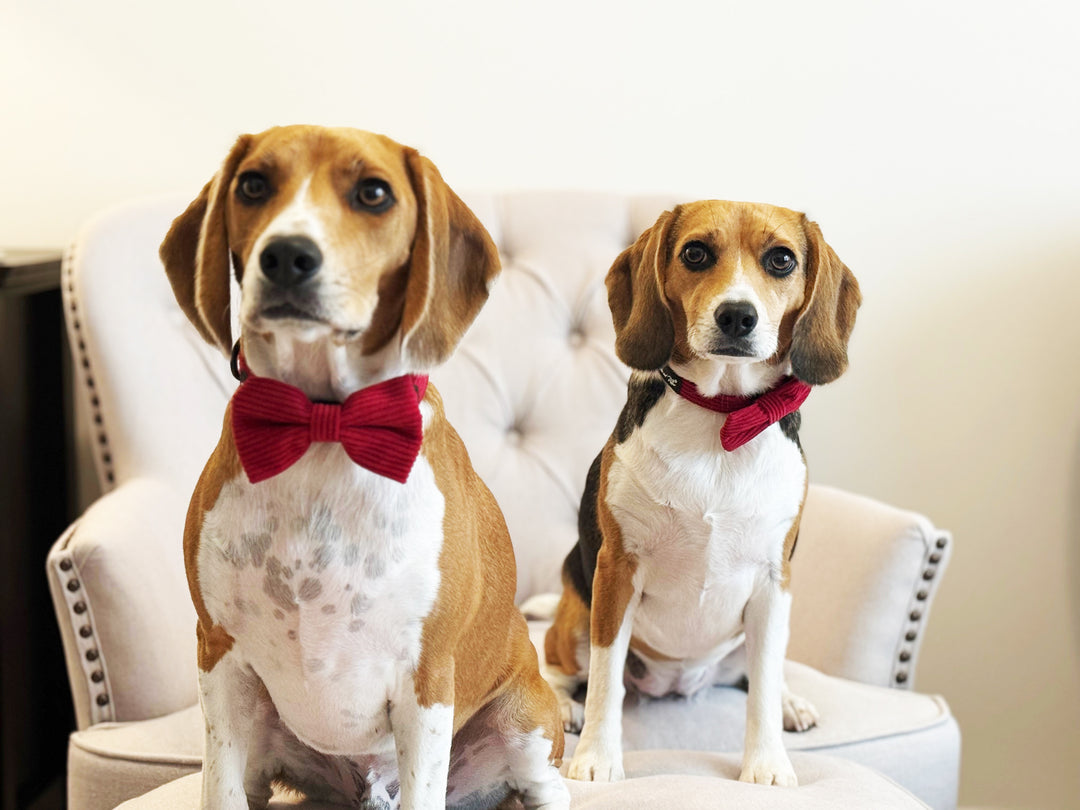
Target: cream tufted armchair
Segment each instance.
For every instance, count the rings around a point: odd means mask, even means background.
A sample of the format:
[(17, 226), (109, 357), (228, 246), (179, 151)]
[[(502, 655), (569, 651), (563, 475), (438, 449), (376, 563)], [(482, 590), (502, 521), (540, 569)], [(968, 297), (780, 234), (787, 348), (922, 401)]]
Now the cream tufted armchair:
[[(48, 574), (63, 638), (78, 725), (68, 748), (70, 810), (105, 810), (164, 785), (127, 807), (197, 807), (202, 728), (196, 688), (194, 620), (180, 554), (184, 513), (196, 478), (218, 437), (225, 404), (234, 386), (226, 361), (203, 343), (178, 309), (157, 258), (158, 243), (187, 198), (148, 200), (107, 212), (87, 225), (65, 261), (64, 290), (82, 424), (91, 434), (97, 476), (106, 494), (60, 537), (48, 559)], [(821, 724), (804, 735), (785, 734), (800, 781), (798, 789), (763, 788), (735, 783), (743, 734), (745, 694), (735, 689), (713, 689), (691, 700), (627, 700), (624, 728), (629, 780), (616, 786), (571, 784), (575, 808), (711, 807), (732, 802), (748, 807), (956, 807), (960, 734), (943, 698), (912, 692), (924, 625), (951, 550), (951, 538), (917, 514), (828, 487), (811, 486), (793, 571), (794, 606), (787, 678), (821, 711)], [(577, 507), (589, 464), (612, 428), (625, 396), (626, 369), (616, 360), (603, 280), (612, 259), (674, 200), (596, 194), (524, 193), (465, 197), (500, 247), (505, 270), (488, 303), (452, 360), (434, 375), (452, 421), (505, 512), (518, 558), (518, 599), (558, 589), (561, 561), (575, 539)]]

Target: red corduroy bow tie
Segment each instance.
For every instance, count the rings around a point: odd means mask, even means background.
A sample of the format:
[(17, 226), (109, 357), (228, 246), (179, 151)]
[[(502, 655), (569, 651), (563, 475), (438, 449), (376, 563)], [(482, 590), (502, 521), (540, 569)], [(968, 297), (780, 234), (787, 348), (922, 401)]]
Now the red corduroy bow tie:
[(280, 381), (251, 374), (240, 359), (240, 367), (246, 375), (232, 398), (232, 429), (239, 458), (249, 480), (256, 483), (277, 475), (299, 460), (313, 442), (339, 442), (353, 461), (368, 470), (402, 483), (406, 481), (421, 447), (423, 435), (419, 405), (428, 384), (427, 376), (410, 375), (394, 378), (355, 392), (341, 404), (311, 402), (301, 390)]
[(793, 412), (797, 411), (810, 394), (810, 386), (791, 376), (782, 379), (775, 388), (758, 396), (746, 397), (723, 395), (708, 397), (701, 394), (693, 382), (681, 378), (666, 365), (660, 372), (664, 380), (678, 395), (699, 406), (716, 412), (728, 414), (720, 433), (721, 443), (725, 450), (732, 451), (749, 442), (770, 426)]

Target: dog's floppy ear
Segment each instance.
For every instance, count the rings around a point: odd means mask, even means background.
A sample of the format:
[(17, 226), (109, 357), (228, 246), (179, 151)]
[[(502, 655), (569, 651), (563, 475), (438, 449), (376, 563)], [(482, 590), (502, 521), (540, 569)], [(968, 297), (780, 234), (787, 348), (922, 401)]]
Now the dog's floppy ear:
[(237, 167), (249, 149), (251, 138), (246, 135), (238, 139), (218, 172), (182, 214), (175, 219), (158, 252), (180, 307), (205, 340), (220, 349), (227, 355), (231, 352), (229, 250), (226, 217), (227, 196)]
[(668, 235), (675, 218), (675, 212), (664, 212), (653, 226), (641, 234), (633, 245), (624, 250), (616, 259), (606, 277), (609, 306), (611, 310), (616, 334), (616, 352), (619, 358), (630, 367), (641, 370), (657, 370), (669, 361), (674, 347), (674, 328), (670, 310), (664, 299), (660, 272), (666, 257)]
[(816, 385), (828, 383), (838, 378), (848, 366), (847, 344), (855, 322), (856, 312), (861, 303), (861, 294), (857, 280), (824, 239), (818, 225), (803, 216), (803, 226), (808, 246), (805, 302), (794, 324), (789, 357), (794, 375), (807, 384)]
[(487, 299), (491, 284), (501, 270), (497, 250), (489, 234), (473, 213), (447, 185), (432, 162), (414, 150), (407, 149), (406, 160), (417, 202), (417, 225), (409, 265), (401, 323), (403, 354), (416, 369), (431, 368), (447, 359)]

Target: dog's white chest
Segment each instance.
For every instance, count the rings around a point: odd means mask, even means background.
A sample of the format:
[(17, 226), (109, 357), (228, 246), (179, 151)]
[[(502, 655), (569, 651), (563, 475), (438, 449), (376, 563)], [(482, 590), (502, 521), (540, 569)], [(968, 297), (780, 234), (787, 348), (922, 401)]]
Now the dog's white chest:
[(739, 450), (728, 452), (720, 447), (719, 430), (724, 418), (669, 396), (652, 410), (640, 428), (615, 449), (616, 457), (609, 474), (607, 500), (622, 531), (625, 549), (636, 556), (644, 595), (634, 617), (634, 636), (671, 656), (690, 659), (722, 656), (741, 641), (743, 610), (757, 582), (764, 576), (779, 575), (785, 537), (800, 508), (805, 488), (805, 466), (799, 449), (775, 424)]
[(377, 752), (391, 745), (386, 705), (402, 687), (409, 687), (419, 657), (422, 622), (432, 609), (438, 590), (444, 501), (426, 459), (419, 457), (406, 484), (379, 477), (353, 464), (338, 445), (314, 445), (296, 465), (271, 479), (252, 486), (242, 475), (224, 486), (215, 506), (205, 516), (198, 555), (199, 584), (209, 615), (235, 639), (235, 650), (261, 679), (283, 721), (305, 743), (327, 753)]

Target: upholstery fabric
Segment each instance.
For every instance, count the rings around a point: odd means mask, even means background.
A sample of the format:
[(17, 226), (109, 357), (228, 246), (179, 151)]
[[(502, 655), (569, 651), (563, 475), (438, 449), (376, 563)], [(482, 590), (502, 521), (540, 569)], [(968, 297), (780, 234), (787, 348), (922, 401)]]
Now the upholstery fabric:
[[(47, 569), (64, 645), (79, 728), (71, 742), (69, 801), (78, 810), (106, 810), (122, 799), (198, 767), (201, 728), (196, 701), (194, 619), (180, 552), (184, 514), (196, 478), (218, 438), (227, 400), (235, 388), (226, 359), (201, 341), (176, 304), (157, 256), (159, 241), (190, 199), (172, 196), (124, 205), (88, 222), (65, 260), (63, 294), (75, 369), (76, 404), (105, 496), (64, 533), (49, 555)], [(575, 540), (578, 504), (588, 466), (603, 445), (624, 402), (627, 370), (617, 359), (603, 278), (616, 255), (674, 201), (658, 197), (550, 192), (463, 196), (495, 238), (505, 268), (488, 302), (453, 358), (431, 375), (480, 475), (489, 484), (505, 513), (518, 559), (518, 599), (558, 589), (561, 561)], [(832, 727), (828, 719), (800, 743), (875, 765), (939, 807), (954, 807), (958, 733), (941, 700), (879, 687), (912, 687), (922, 630), (951, 548), (951, 539), (919, 515), (826, 487), (811, 485), (793, 568), (792, 658), (859, 684), (806, 673), (807, 690), (845, 724)], [(716, 694), (689, 713), (677, 704), (633, 707), (626, 726), (636, 748), (697, 745), (736, 752), (741, 746), (741, 693)], [(704, 716), (730, 736), (712, 738), (705, 726), (675, 741), (662, 731)], [(575, 802), (602, 802), (601, 798), (575, 793)]]
[(201, 771), (203, 722), (200, 706), (195, 704), (183, 710), (149, 720), (125, 723), (101, 723), (71, 736), (68, 755), (68, 810), (110, 810), (120, 803), (182, 776)]
[(76, 705), (78, 727), (106, 721), (143, 719), (165, 714), (192, 704), (197, 698), (194, 627), (195, 615), (183, 569), (181, 539), (188, 498), (173, 487), (152, 479), (135, 478), (93, 504), (53, 548), (47, 562), (48, 576), (66, 640), (65, 653)]
[[(668, 750), (634, 752), (626, 756), (626, 780), (609, 784), (586, 783), (566, 780), (571, 796), (571, 810), (651, 810), (674, 807), (684, 810), (714, 810), (718, 807), (735, 807), (745, 810), (781, 807), (793, 810), (828, 810), (866, 808), (877, 810), (897, 810), (927, 807), (901, 788), (869, 770), (851, 762), (801, 752), (792, 755), (792, 763), (799, 781), (797, 789), (743, 784), (737, 781), (740, 765), (739, 756)], [(144, 796), (122, 804), (118, 810), (198, 810), (202, 775), (196, 774), (170, 783)], [(271, 804), (272, 810), (331, 810), (332, 805), (302, 801), (279, 796)]]
[[(813, 702), (821, 716), (818, 726), (803, 733), (783, 732), (785, 747), (790, 751), (811, 751), (832, 754), (875, 768), (936, 809), (955, 807), (958, 788), (959, 752), (959, 730), (943, 698), (895, 689), (884, 689), (826, 675), (810, 667), (788, 660), (785, 665), (785, 676), (791, 691)], [(623, 706), (623, 736), (624, 750), (677, 749), (736, 753), (742, 751), (745, 731), (746, 695), (740, 688), (707, 688), (689, 698), (671, 696), (656, 700), (629, 690)], [(530, 637), (540, 652), (548, 622), (530, 622)], [(567, 757), (571, 756), (579, 736), (567, 735)]]
[(793, 600), (788, 656), (828, 673), (868, 684), (912, 689), (925, 626), (937, 589), (952, 552), (952, 538), (921, 515), (827, 486), (813, 486), (805, 504), (800, 536), (792, 562), (791, 589)]

